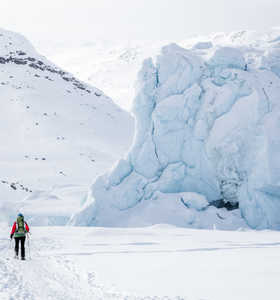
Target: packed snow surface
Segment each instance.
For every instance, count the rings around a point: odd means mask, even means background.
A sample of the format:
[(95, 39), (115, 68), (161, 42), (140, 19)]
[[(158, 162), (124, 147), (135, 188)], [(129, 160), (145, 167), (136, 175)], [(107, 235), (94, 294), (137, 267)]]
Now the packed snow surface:
[[(85, 207), (72, 218), (72, 224), (81, 225), (110, 226), (129, 226), (150, 225), (161, 222), (190, 227), (203, 228), (212, 227), (214, 223), (220, 228), (236, 228), (243, 222), (254, 228), (269, 228), (280, 229), (280, 161), (279, 157), (280, 147), (280, 58), (279, 31), (261, 36), (251, 32), (238, 32), (227, 37), (217, 35), (212, 39), (191, 45), (186, 42), (187, 48), (172, 44), (163, 47), (156, 60), (146, 59), (138, 75), (133, 110), (136, 120), (136, 131), (133, 145), (129, 153), (114, 166), (110, 172), (98, 178), (92, 186)], [(218, 201), (239, 209), (231, 212), (215, 207)]]
[(0, 300), (7, 300), (45, 300), (49, 299), (90, 300), (201, 300), (262, 300), (279, 300), (280, 253), (279, 232), (271, 231), (228, 231), (184, 229), (166, 225), (158, 225), (153, 227), (124, 229), (118, 228), (33, 227), (30, 243), (30, 258), (27, 244), (27, 261), (13, 260), (13, 250), (9, 248), (9, 228), (1, 229), (0, 262)]
[(71, 215), (85, 200), (88, 186), (95, 177), (106, 170), (125, 153), (131, 143), (134, 129), (132, 117), (126, 112), (122, 110), (100, 90), (76, 79), (73, 75), (62, 70), (37, 53), (30, 43), (21, 35), (0, 29), (0, 92), (1, 98), (0, 121), (0, 141), (0, 191), (1, 197), (0, 208), (3, 213), (0, 219), (13, 215), (18, 210), (22, 211), (25, 215), (34, 217), (32, 223), (44, 225), (53, 224), (65, 224)]

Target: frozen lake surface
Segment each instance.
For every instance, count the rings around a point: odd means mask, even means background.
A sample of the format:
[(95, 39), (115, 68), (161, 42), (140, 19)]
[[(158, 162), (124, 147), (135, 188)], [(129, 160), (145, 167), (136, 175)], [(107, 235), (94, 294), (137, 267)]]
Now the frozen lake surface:
[(24, 262), (13, 260), (13, 251), (9, 247), (9, 229), (1, 229), (0, 258), (0, 295), (1, 299), (77, 299), (161, 299), (238, 300), (279, 299), (278, 289), (280, 274), (280, 233), (275, 231), (228, 231), (184, 229), (167, 225), (157, 225), (151, 227), (137, 228), (33, 227), (30, 243), (31, 259)]

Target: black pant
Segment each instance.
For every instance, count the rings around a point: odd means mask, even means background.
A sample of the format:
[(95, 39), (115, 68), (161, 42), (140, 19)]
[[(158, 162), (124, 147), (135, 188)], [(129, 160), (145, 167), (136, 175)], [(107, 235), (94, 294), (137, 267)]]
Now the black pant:
[(15, 252), (18, 257), (19, 249), (19, 243), (21, 243), (21, 258), (25, 258), (25, 241), (26, 237), (24, 236), (22, 237), (15, 237)]

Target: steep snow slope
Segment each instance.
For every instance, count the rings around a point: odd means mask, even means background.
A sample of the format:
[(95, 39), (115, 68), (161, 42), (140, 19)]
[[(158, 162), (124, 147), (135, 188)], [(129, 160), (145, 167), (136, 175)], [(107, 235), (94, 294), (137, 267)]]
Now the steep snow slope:
[(79, 206), (86, 194), (87, 187), (91, 180), (111, 166), (128, 148), (131, 143), (133, 132), (133, 120), (131, 116), (119, 108), (105, 95), (101, 91), (78, 80), (69, 73), (62, 70), (41, 56), (37, 54), (32, 45), (21, 36), (11, 32), (0, 30), (0, 93), (1, 99), (0, 122), (0, 174), (1, 209), (8, 215), (15, 210), (21, 209), (25, 214), (36, 218), (36, 222), (41, 224), (56, 223), (66, 223), (68, 217), (72, 214), (75, 207)]
[[(279, 39), (274, 33), (263, 35), (260, 42), (254, 33), (243, 32), (223, 38), (218, 45), (219, 35), (212, 40), (199, 42), (186, 49), (173, 44), (163, 48), (155, 63), (150, 59), (145, 60), (138, 77), (137, 92), (133, 109), (136, 119), (136, 133), (133, 146), (128, 156), (120, 161), (111, 172), (97, 179), (93, 185), (86, 204), (82, 211), (72, 219), (72, 223), (84, 225), (139, 225), (166, 222), (185, 226), (210, 227), (217, 223), (220, 228), (236, 228), (245, 221), (253, 228), (280, 228), (279, 215), (280, 211), (279, 190), (280, 161), (278, 155), (280, 148), (279, 131), (280, 123), (280, 48)], [(232, 212), (216, 208), (224, 206), (230, 208), (241, 208)]]

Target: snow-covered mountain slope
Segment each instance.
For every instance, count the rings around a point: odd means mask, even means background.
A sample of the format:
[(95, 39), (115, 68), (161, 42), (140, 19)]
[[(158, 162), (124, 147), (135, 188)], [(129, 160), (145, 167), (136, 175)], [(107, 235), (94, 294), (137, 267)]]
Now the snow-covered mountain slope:
[[(138, 77), (137, 92), (133, 109), (136, 119), (136, 133), (133, 146), (128, 156), (118, 162), (111, 172), (97, 179), (92, 187), (86, 205), (72, 220), (72, 224), (89, 225), (146, 225), (161, 222), (197, 227), (211, 227), (216, 224), (221, 228), (236, 228), (245, 221), (253, 228), (280, 228), (280, 180), (280, 162), (279, 158), (280, 144), (279, 130), (280, 126), (280, 34), (275, 36), (275, 32), (262, 36), (261, 42), (253, 33), (245, 32), (229, 36), (218, 43), (218, 38), (197, 43), (187, 50), (174, 44), (163, 48), (155, 63), (150, 59), (145, 60)], [(240, 207), (231, 212), (226, 210)]]
[(70, 74), (62, 70), (37, 53), (29, 42), (20, 35), (8, 31), (0, 30), (0, 95), (1, 99), (0, 122), (0, 183), (1, 207), (3, 211), (16, 210), (21, 209), (26, 215), (35, 216), (39, 223), (49, 223), (60, 218), (61, 223), (65, 223), (67, 219), (80, 204), (86, 194), (87, 187), (93, 178), (102, 173), (126, 152), (131, 143), (133, 134), (133, 118), (126, 112), (122, 110), (109, 98), (98, 89), (81, 82)]
[(57, 45), (41, 46), (42, 51), (46, 53), (51, 60), (69, 70), (84, 81), (99, 87), (118, 104), (125, 109), (129, 110), (131, 108), (132, 100), (134, 97), (134, 83), (138, 72), (141, 67), (142, 63), (145, 58), (158, 53), (161, 47), (169, 42), (163, 41), (141, 41), (119, 42), (97, 40), (97, 41), (86, 43), (82, 45), (70, 45), (68, 48), (63, 45)]

